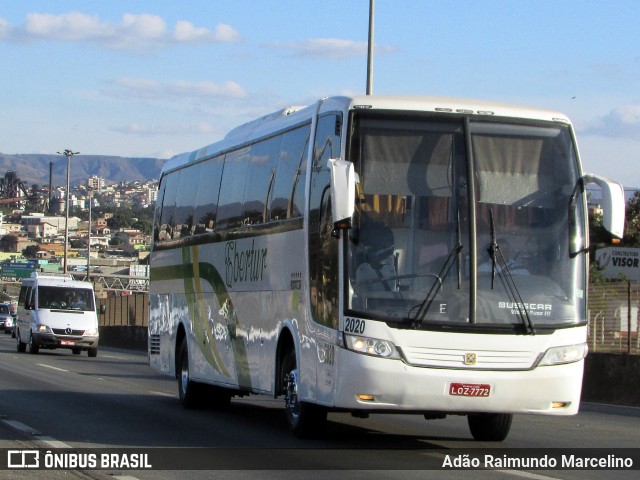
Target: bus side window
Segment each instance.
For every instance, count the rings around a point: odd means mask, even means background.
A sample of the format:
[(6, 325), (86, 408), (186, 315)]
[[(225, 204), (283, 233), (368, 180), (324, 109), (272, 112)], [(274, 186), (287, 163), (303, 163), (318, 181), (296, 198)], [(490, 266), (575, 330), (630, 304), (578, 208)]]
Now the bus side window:
[(306, 161), (310, 129), (309, 124), (288, 132), (283, 135), (277, 166), (275, 181), (271, 198), (270, 213), (271, 220), (278, 220), (301, 217), (304, 206), (304, 192), (306, 172)]
[(175, 218), (175, 225), (174, 238), (185, 238), (191, 236), (194, 232), (195, 227), (194, 216), (194, 208), (196, 200), (198, 182), (201, 175), (202, 163), (190, 166), (181, 170), (176, 195)]
[(163, 180), (163, 184), (166, 178), (166, 185), (163, 196), (162, 207), (160, 214), (160, 227), (158, 237), (159, 242), (172, 239), (175, 226), (175, 203), (178, 185), (179, 176), (179, 172), (173, 172), (165, 177)]
[(160, 237), (160, 226), (161, 224), (160, 215), (162, 208), (162, 204), (164, 196), (164, 192), (166, 187), (166, 176), (161, 179), (156, 199), (156, 206), (154, 222), (153, 241), (154, 244), (159, 241)]
[(309, 240), (311, 303), (314, 320), (323, 325), (334, 328), (338, 328), (338, 241), (332, 237), (333, 223), (331, 216), (331, 203), (329, 185), (329, 171), (326, 165), (329, 158), (339, 157), (341, 152), (339, 131), (337, 127), (340, 118), (334, 114), (321, 117), (318, 121), (314, 149), (311, 185), (309, 220)]
[(251, 148), (251, 167), (247, 173), (242, 217), (244, 226), (263, 223), (269, 220), (269, 199), (273, 186), (276, 165), (282, 140), (282, 136), (277, 136), (255, 143)]
[(196, 200), (196, 206), (194, 212), (195, 229), (194, 234), (212, 233), (215, 230), (216, 218), (218, 206), (218, 196), (223, 169), (224, 161), (224, 156), (220, 155), (213, 158), (207, 159), (203, 164), (198, 184)]
[(220, 187), (219, 202), (217, 213), (217, 225), (220, 230), (231, 229), (242, 227), (242, 215), (245, 186), (248, 171), (251, 164), (250, 147), (245, 147), (226, 154)]

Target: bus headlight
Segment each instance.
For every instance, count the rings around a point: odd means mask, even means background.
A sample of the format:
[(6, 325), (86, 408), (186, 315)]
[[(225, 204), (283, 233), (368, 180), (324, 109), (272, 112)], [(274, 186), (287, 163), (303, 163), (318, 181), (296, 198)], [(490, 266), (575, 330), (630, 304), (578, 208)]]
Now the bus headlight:
[(553, 347), (547, 350), (540, 361), (539, 366), (564, 364), (576, 362), (581, 360), (586, 356), (588, 349), (587, 343), (557, 347)]
[(392, 342), (385, 340), (378, 339), (360, 336), (355, 336), (344, 334), (346, 348), (355, 352), (378, 357), (388, 358), (392, 358), (396, 359), (400, 358), (396, 348)]
[(98, 336), (99, 332), (97, 328), (93, 328), (95, 329), (86, 329), (83, 335), (85, 336), (89, 336), (94, 337)]
[(38, 325), (36, 328), (36, 332), (39, 333), (52, 333), (52, 331), (48, 326), (44, 325)]

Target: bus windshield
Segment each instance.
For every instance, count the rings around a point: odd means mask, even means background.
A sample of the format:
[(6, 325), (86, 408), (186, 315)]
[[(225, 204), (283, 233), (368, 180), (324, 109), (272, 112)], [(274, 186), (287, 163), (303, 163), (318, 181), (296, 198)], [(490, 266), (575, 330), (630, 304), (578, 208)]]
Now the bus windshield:
[(585, 256), (571, 250), (571, 245), (584, 245), (584, 212), (579, 204), (572, 213), (569, 207), (579, 176), (577, 156), (569, 126), (565, 124), (457, 117), (444, 119), (425, 114), (410, 116), (368, 111), (353, 116), (348, 158), (354, 162), (357, 175), (356, 210), (345, 250), (347, 270), (346, 301), (348, 314), (385, 321), (400, 328), (514, 329), (534, 333), (536, 329), (553, 328), (584, 323)]

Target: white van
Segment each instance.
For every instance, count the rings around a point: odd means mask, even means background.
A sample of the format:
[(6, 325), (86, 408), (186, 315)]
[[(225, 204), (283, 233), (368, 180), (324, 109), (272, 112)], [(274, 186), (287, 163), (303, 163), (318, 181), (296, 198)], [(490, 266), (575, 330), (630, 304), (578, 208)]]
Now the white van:
[(89, 282), (75, 280), (71, 275), (53, 275), (34, 272), (30, 278), (23, 279), (18, 302), (18, 312), (16, 326), (17, 352), (24, 352), (28, 343), (31, 353), (38, 353), (40, 348), (52, 349), (61, 348), (71, 349), (74, 354), (79, 354), (83, 351), (87, 351), (89, 357), (96, 357), (98, 350), (98, 322), (93, 285)]

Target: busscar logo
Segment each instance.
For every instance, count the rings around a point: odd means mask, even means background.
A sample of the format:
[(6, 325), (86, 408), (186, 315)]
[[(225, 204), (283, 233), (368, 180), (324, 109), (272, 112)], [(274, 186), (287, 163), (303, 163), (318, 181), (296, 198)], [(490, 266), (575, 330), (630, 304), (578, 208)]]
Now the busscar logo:
[(39, 452), (38, 450), (8, 450), (7, 467), (10, 468), (39, 468), (40, 465)]
[(474, 353), (465, 353), (465, 356), (464, 361), (465, 365), (476, 365), (477, 361), (477, 355)]

